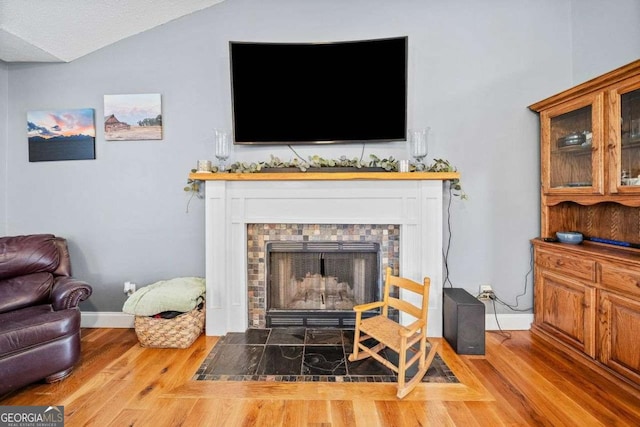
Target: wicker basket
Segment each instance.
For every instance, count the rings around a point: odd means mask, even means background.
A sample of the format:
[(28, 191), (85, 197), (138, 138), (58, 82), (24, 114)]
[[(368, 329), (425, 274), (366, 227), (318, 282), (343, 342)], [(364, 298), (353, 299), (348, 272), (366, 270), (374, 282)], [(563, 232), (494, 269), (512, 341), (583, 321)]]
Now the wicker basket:
[(167, 348), (188, 348), (202, 332), (204, 328), (205, 318), (205, 311), (204, 306), (200, 309), (196, 308), (189, 312), (184, 313), (171, 319), (166, 319), (141, 316), (135, 316), (135, 332), (142, 347)]

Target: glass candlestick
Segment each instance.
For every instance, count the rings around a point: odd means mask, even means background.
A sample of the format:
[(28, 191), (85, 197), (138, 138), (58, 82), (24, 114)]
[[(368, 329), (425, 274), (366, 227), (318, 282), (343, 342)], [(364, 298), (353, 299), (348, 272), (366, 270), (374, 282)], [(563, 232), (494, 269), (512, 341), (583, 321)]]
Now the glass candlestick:
[(408, 131), (409, 153), (415, 160), (416, 164), (416, 170), (424, 170), (425, 166), (423, 162), (424, 157), (426, 157), (428, 153), (428, 139), (427, 139), (430, 128), (415, 129), (411, 129)]
[(225, 171), (226, 169), (225, 161), (229, 158), (231, 149), (231, 145), (230, 134), (227, 130), (221, 129), (214, 129), (215, 139), (215, 156), (219, 162), (219, 171)]

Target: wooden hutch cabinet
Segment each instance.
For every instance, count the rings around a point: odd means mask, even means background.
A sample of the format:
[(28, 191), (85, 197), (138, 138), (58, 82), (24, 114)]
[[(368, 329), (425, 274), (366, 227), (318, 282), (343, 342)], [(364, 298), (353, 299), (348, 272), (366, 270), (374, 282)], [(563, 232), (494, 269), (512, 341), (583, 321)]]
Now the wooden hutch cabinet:
[[(541, 144), (541, 238), (533, 240), (535, 264), (534, 319), (532, 333), (601, 371), (611, 374), (640, 388), (640, 60), (632, 63), (537, 103), (528, 108), (540, 114)], [(586, 237), (580, 246), (543, 241), (554, 237), (557, 231), (579, 231)], [(604, 244), (591, 239), (603, 239), (614, 242)]]

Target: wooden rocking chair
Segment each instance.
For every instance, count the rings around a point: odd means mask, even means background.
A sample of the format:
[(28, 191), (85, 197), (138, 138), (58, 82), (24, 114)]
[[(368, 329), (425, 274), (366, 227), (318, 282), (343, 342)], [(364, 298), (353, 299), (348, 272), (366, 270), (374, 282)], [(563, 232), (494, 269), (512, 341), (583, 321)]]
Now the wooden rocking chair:
[[(424, 283), (420, 284), (409, 279), (392, 276), (391, 268), (387, 268), (384, 289), (383, 301), (373, 302), (352, 307), (356, 313), (356, 319), (353, 352), (349, 357), (351, 362), (371, 357), (398, 374), (397, 397), (402, 399), (422, 380), (435, 356), (438, 343), (431, 343), (430, 350), (427, 355), (426, 347), (427, 343), (426, 336), (429, 298), (430, 278), (424, 278)], [(406, 301), (390, 296), (391, 290), (394, 286), (406, 291), (414, 292), (420, 295), (422, 300), (420, 308)], [(417, 319), (408, 326), (401, 325), (388, 317), (390, 306)], [(399, 361), (397, 366), (378, 353), (387, 347), (397, 353)], [(418, 361), (418, 371), (408, 382), (406, 379), (406, 370), (416, 363)], [(373, 317), (362, 319), (362, 313), (377, 308), (381, 308), (381, 314)], [(367, 347), (363, 342), (371, 338), (378, 342), (374, 347)], [(419, 343), (419, 347), (415, 348), (415, 343)]]

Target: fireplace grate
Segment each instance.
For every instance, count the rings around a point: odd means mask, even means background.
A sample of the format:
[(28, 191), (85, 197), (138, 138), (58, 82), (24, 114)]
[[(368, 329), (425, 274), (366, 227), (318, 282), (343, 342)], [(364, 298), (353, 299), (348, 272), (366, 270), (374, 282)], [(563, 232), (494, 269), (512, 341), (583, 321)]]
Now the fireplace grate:
[[(332, 327), (344, 329), (353, 329), (355, 326), (355, 312), (351, 311), (323, 311), (319, 312), (301, 311), (285, 310), (281, 311), (277, 310), (272, 310), (266, 314), (266, 321), (267, 327), (292, 327), (297, 326), (320, 327)], [(391, 319), (397, 322), (399, 321), (399, 312), (395, 309), (390, 309), (388, 314)], [(374, 310), (362, 313), (362, 318), (368, 318), (373, 316), (380, 315), (379, 310)]]
[[(296, 326), (319, 327), (332, 327), (346, 329), (352, 329), (355, 325), (355, 313), (347, 311), (316, 312), (288, 310), (282, 311), (273, 310), (267, 313), (266, 318), (267, 327), (291, 327)], [(370, 317), (379, 313), (374, 312), (363, 313), (363, 317)]]

